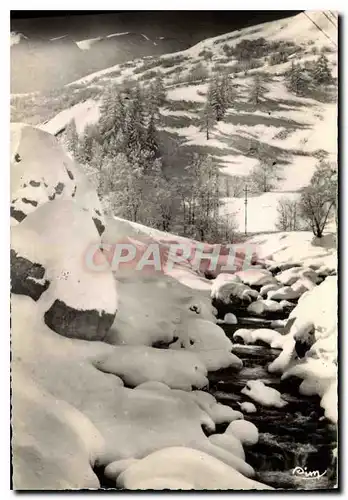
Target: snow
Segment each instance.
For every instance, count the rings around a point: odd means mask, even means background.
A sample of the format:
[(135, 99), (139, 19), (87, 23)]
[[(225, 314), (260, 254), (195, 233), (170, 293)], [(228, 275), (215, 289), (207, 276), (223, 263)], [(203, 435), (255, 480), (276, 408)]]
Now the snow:
[(256, 481), (246, 478), (237, 471), (203, 452), (188, 448), (172, 447), (155, 452), (127, 468), (117, 479), (117, 487), (134, 490), (143, 489), (155, 490), (159, 489), (202, 490), (224, 490), (233, 489), (240, 490), (273, 489)]
[(305, 231), (299, 232), (280, 232), (272, 234), (254, 236), (248, 239), (249, 244), (254, 245), (257, 250), (257, 254), (260, 259), (270, 259), (275, 263), (291, 262), (303, 264), (309, 267), (310, 265), (317, 264), (328, 266), (332, 270), (337, 269), (337, 253), (335, 241), (335, 234), (327, 232), (321, 240), (314, 239), (313, 232)]
[(68, 35), (64, 35), (56, 37), (50, 39), (50, 41), (53, 41), (62, 39), (66, 37)]
[(110, 38), (118, 36), (126, 35), (130, 33), (131, 32), (122, 32), (120, 33), (115, 33), (107, 35), (106, 38)]
[(190, 85), (183, 87), (179, 87), (171, 89), (167, 92), (167, 99), (175, 101), (177, 100), (182, 101), (188, 101), (205, 102), (205, 96), (199, 95), (198, 92), (202, 92), (206, 91), (206, 85)]
[[(88, 273), (82, 266), (84, 252), (91, 242), (101, 242), (92, 219), (100, 203), (82, 173), (49, 135), (18, 123), (11, 128), (12, 188), (19, 199), (16, 207), (25, 210), (24, 197), (36, 198), (39, 206), (27, 208), (28, 217), (12, 229), (12, 243), (25, 257), (44, 264), (51, 285), (36, 303), (28, 297), (12, 295), (12, 369), (14, 401), (14, 482), (16, 488), (97, 488), (100, 484), (92, 468), (97, 464), (103, 466), (118, 487), (162, 489), (261, 489), (266, 487), (249, 479), (255, 472), (246, 462), (243, 446), (257, 443), (258, 430), (238, 412), (218, 402), (207, 392), (190, 389), (206, 387), (207, 372), (230, 366), (239, 369), (244, 365), (233, 353), (233, 345), (216, 322), (210, 298), (230, 303), (234, 293), (251, 301), (261, 297), (235, 275), (221, 274), (213, 281), (207, 281), (186, 258), (170, 271), (151, 275), (129, 272)], [(260, 234), (249, 239), (248, 244), (257, 247), (258, 257), (283, 266), (283, 272), (275, 277), (297, 296), (302, 295), (290, 318), (296, 318), (289, 333), (284, 336), (272, 329), (236, 330), (234, 338), (242, 338), (246, 344), (261, 341), (282, 351), (268, 367), (269, 372), (302, 378), (300, 393), (319, 395), (326, 418), (337, 423), (337, 285), (335, 277), (328, 277), (319, 286), (314, 285), (320, 272), (327, 274), (338, 267), (335, 235), (329, 232), (318, 242), (310, 232), (284, 233)], [(323, 147), (334, 160), (337, 153), (337, 106), (291, 96), (280, 82), (275, 83), (267, 98), (290, 101), (272, 113), (273, 124), (263, 124), (267, 113), (257, 112), (249, 125), (220, 122), (208, 143), (195, 126), (172, 130), (186, 138), (186, 143), (230, 149), (220, 158), (228, 174), (246, 175), (255, 164), (255, 159), (246, 157), (222, 140), (224, 134), (255, 137), (271, 145), (283, 148), (290, 163), (283, 168), (284, 178), (275, 192), (250, 197), (248, 201), (248, 230), (256, 233), (274, 231), (277, 201), (283, 196), (298, 197), (298, 190), (309, 181), (316, 159), (293, 152), (297, 149), (308, 154)], [(57, 295), (77, 307), (113, 311), (118, 300), (118, 313), (104, 343), (66, 338), (49, 329), (43, 321), (44, 313)], [(167, 251), (172, 242), (195, 242), (113, 217), (102, 237), (103, 242), (128, 241), (140, 246), (154, 241)], [(295, 17), (262, 25), (257, 33), (249, 33), (254, 28), (246, 28), (232, 45), (244, 38), (258, 37), (314, 40), (319, 46), (328, 44), (302, 13)], [(87, 124), (98, 121), (99, 104), (91, 99), (64, 111), (41, 127), (55, 134), (74, 118), (80, 135)], [(279, 392), (258, 380), (250, 380), (241, 393), (262, 405), (282, 408), (286, 403)], [(205, 84), (171, 88), (168, 99), (203, 102), (205, 98), (197, 93), (207, 91)], [(61, 200), (48, 202), (45, 187), (22, 186), (33, 178), (46, 181), (49, 191), (63, 180), (67, 187)], [(239, 273), (245, 283), (261, 286), (262, 279), (274, 281), (269, 272), (255, 270)], [(239, 227), (244, 230), (244, 199), (227, 199), (226, 211), (236, 214)], [(277, 119), (297, 121), (301, 125), (284, 140), (273, 138), (283, 127), (277, 125)], [(182, 53), (194, 58), (203, 48), (221, 49), (221, 45), (214, 46), (213, 41), (224, 41), (228, 34), (202, 42)], [(306, 341), (310, 348), (301, 360), (296, 358), (295, 341)], [(80, 79), (81, 84), (119, 69), (118, 65)], [(251, 308), (275, 309), (277, 305), (269, 299), (252, 303)], [(164, 110), (163, 114), (195, 119), (196, 113)], [(256, 411), (254, 403), (245, 400), (240, 406), (245, 413)], [(214, 434), (216, 424), (230, 424), (224, 434)], [(122, 72), (119, 82), (142, 63), (136, 60), (133, 67)], [(86, 51), (99, 38), (80, 41)], [(62, 167), (65, 161), (74, 176), (73, 182)], [(292, 263), (304, 265), (307, 269), (284, 269)], [(235, 324), (235, 315), (228, 313), (224, 322)], [(324, 17), (320, 12), (311, 14), (321, 25)], [(250, 78), (240, 79), (247, 92)], [(263, 295), (273, 296), (270, 288), (263, 287)], [(308, 331), (309, 320), (314, 324), (314, 334)], [(28, 448), (35, 448), (35, 455), (28, 458)], [(23, 157), (19, 163), (14, 162), (16, 153)], [(287, 294), (278, 289), (278, 300)], [(36, 140), (46, 145), (38, 149)], [(244, 111), (238, 118), (247, 120)], [(76, 186), (75, 202), (71, 197)], [(208, 439), (202, 427), (211, 434)]]
[(253, 344), (258, 341), (262, 341), (262, 342), (267, 344), (271, 347), (279, 347), (280, 342), (282, 346), (282, 341), (284, 338), (280, 333), (274, 330), (266, 328), (262, 328), (253, 330), (249, 329), (239, 329), (233, 334), (234, 339), (241, 338), (245, 344)]
[(269, 284), (276, 282), (275, 281), (272, 275), (272, 273), (264, 269), (248, 269), (246, 270), (237, 272), (236, 274), (241, 280), (245, 284), (251, 286), (263, 286)]
[[(69, 439), (46, 420), (43, 426), (39, 420), (26, 418), (31, 406), (17, 412), (19, 422), (14, 430), (14, 439), (19, 441), (18, 454), (14, 457), (15, 487), (39, 488), (38, 462), (26, 459), (20, 423), (24, 413), (27, 425), (34, 426), (38, 435), (38, 454), (45, 457), (50, 456), (54, 464), (62, 463), (62, 467), (55, 468), (47, 480), (59, 488), (90, 487), (92, 478), (96, 487), (97, 483), (92, 471), (94, 462), (98, 457), (98, 463), (105, 466), (124, 459), (140, 459), (158, 450), (174, 446), (194, 448), (198, 454), (209, 454), (208, 461), (216, 461), (232, 477), (242, 481), (234, 484), (254, 484), (233, 470), (238, 467), (248, 475), (254, 474), (252, 468), (229, 452), (211, 443), (202, 430), (202, 424), (213, 433), (215, 422), (230, 421), (243, 415), (216, 403), (213, 396), (197, 391), (190, 393), (171, 389), (162, 384), (152, 382), (152, 387), (147, 383), (136, 389), (123, 388), (122, 380), (113, 372), (121, 370), (126, 381), (126, 373), (136, 366), (133, 348), (114, 346), (102, 343), (65, 338), (51, 331), (42, 321), (42, 311), (40, 302), (36, 303), (27, 297), (14, 295), (12, 299), (13, 322), (12, 327), (12, 375), (16, 381), (18, 371), (24, 369), (26, 380), (30, 377), (41, 393), (47, 392), (51, 395), (41, 412), (43, 418), (51, 407), (58, 411), (60, 403), (70, 405), (85, 417), (89, 428), (76, 422), (78, 434), (86, 444), (89, 460), (83, 460), (74, 440)], [(70, 474), (70, 467), (64, 467), (67, 454), (66, 447), (71, 441), (74, 446), (76, 459), (82, 469), (82, 473)], [(49, 436), (52, 429), (58, 438), (53, 456)], [(150, 379), (158, 359), (150, 359), (146, 369)], [(185, 358), (185, 354), (168, 351), (168, 358), (178, 356), (177, 360)], [(63, 422), (70, 433), (71, 420), (64, 417)], [(181, 361), (172, 364), (172, 370), (180, 371)], [(113, 373), (104, 364), (109, 357)], [(146, 356), (138, 360), (145, 368)], [(215, 479), (220, 489), (225, 482)], [(21, 387), (28, 389), (28, 383), (22, 382)], [(154, 350), (161, 356), (167, 351)], [(186, 452), (183, 447), (180, 460)], [(34, 478), (28, 483), (28, 474)], [(45, 451), (49, 445), (51, 455)], [(62, 480), (56, 480), (61, 474)], [(52, 398), (58, 402), (51, 403)], [(213, 478), (214, 473), (207, 476)]]
[[(299, 193), (269, 192), (256, 196), (248, 197), (247, 214), (247, 230), (251, 233), (274, 231), (275, 229), (275, 223), (278, 217), (277, 208), (278, 201), (285, 196), (291, 199), (299, 199)], [(238, 228), (240, 231), (244, 231), (245, 225), (245, 207), (244, 198), (222, 198), (223, 204), (220, 210), (221, 215), (233, 214)]]
[(89, 50), (93, 44), (94, 44), (102, 39), (102, 37), (95, 37), (97, 38), (86, 39), (79, 41), (77, 41), (75, 42), (78, 47), (82, 50)]
[(249, 413), (253, 413), (257, 412), (256, 406), (253, 403), (245, 401), (246, 402), (241, 403), (240, 406), (241, 410), (246, 413), (249, 414)]
[(257, 300), (257, 301), (253, 303), (248, 306), (247, 311), (251, 314), (255, 315), (260, 316), (264, 315), (270, 312), (272, 313), (275, 312), (279, 312), (283, 309), (281, 305), (275, 301), (273, 300)]
[(228, 435), (226, 434), (216, 434), (209, 437), (210, 442), (215, 445), (219, 446), (224, 449), (233, 453), (234, 455), (242, 460), (245, 460), (245, 453), (242, 445), (240, 440), (236, 438), (233, 434)]
[(236, 317), (233, 313), (226, 313), (224, 317), (224, 322), (227, 324), (237, 324), (238, 322), (237, 318)]
[(40, 126), (41, 129), (54, 135), (63, 130), (68, 125), (71, 120), (75, 121), (78, 134), (82, 135), (87, 125), (97, 123), (100, 115), (99, 107), (99, 103), (92, 99), (87, 99), (87, 100), (79, 103), (69, 108), (62, 111), (49, 121)]
[(225, 434), (229, 435), (231, 434), (241, 441), (241, 444), (249, 446), (254, 445), (258, 442), (259, 436), (257, 427), (252, 423), (248, 421), (244, 420), (235, 420), (230, 423), (226, 429)]
[(142, 346), (116, 346), (112, 354), (99, 361), (97, 367), (105, 373), (110, 373), (119, 376), (125, 383), (129, 387), (134, 387), (140, 384), (150, 381), (160, 382), (174, 389), (191, 390), (192, 386), (201, 388), (207, 385), (208, 381), (206, 377), (207, 371), (204, 365), (194, 353), (186, 350), (173, 350), (169, 349), (165, 350)]
[(233, 301), (233, 297), (242, 297), (250, 300), (250, 303), (254, 297), (254, 299), (258, 297), (258, 292), (252, 289), (248, 286), (241, 283), (241, 280), (237, 274), (220, 273), (212, 282), (211, 291), (211, 297), (222, 301), (227, 304)]
[(288, 403), (282, 399), (280, 392), (273, 388), (267, 386), (260, 380), (250, 380), (242, 390), (241, 393), (247, 396), (256, 402), (264, 406), (282, 408)]

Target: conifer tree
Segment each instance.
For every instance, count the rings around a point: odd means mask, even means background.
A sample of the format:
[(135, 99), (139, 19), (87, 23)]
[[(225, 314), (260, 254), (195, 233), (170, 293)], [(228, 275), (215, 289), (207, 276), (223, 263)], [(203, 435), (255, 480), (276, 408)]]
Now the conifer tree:
[(149, 118), (149, 119), (146, 131), (145, 140), (145, 148), (149, 153), (152, 158), (157, 158), (159, 155), (159, 146), (157, 134), (156, 123), (154, 114), (152, 113)]
[(213, 129), (216, 119), (216, 114), (209, 100), (207, 100), (201, 112), (200, 119), (200, 130), (205, 132), (206, 134), (206, 139), (209, 140), (210, 138), (209, 132)]
[(293, 61), (291, 68), (287, 74), (288, 88), (297, 95), (303, 95), (308, 88), (309, 84), (309, 78), (304, 69), (300, 64), (295, 64)]
[(256, 75), (254, 79), (252, 84), (249, 102), (251, 102), (256, 105), (260, 104), (260, 99), (265, 91), (266, 90), (262, 83), (260, 75)]
[(78, 155), (79, 139), (76, 126), (76, 123), (74, 119), (72, 119), (67, 126), (66, 131), (66, 135), (67, 147), (69, 151), (70, 151), (74, 158), (78, 159)]
[(122, 96), (115, 89), (111, 87), (106, 93), (100, 108), (100, 118), (99, 123), (100, 131), (105, 140), (109, 140), (110, 135), (117, 135), (118, 130), (122, 127), (125, 119), (125, 105)]
[(325, 54), (321, 54), (317, 61), (315, 63), (312, 73), (313, 82), (318, 85), (332, 84), (333, 80), (332, 73), (329, 65), (329, 61)]

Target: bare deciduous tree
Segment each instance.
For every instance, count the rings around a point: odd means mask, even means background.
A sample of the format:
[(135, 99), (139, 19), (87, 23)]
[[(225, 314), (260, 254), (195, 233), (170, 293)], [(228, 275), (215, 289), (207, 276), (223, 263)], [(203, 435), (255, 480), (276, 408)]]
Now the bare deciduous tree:
[(279, 200), (277, 208), (278, 218), (276, 224), (277, 229), (281, 231), (295, 231), (299, 230), (301, 225), (300, 222), (299, 204), (298, 200), (293, 199), (284, 197)]
[(311, 229), (314, 235), (321, 238), (330, 214), (335, 207), (337, 210), (337, 165), (326, 162), (321, 162), (317, 167), (310, 181), (310, 185), (303, 190), (300, 201), (300, 209), (302, 218)]

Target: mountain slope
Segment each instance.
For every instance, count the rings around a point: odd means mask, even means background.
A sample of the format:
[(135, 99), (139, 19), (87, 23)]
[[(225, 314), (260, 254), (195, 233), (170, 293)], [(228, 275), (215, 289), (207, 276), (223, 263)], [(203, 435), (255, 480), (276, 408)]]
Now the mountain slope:
[[(145, 86), (159, 73), (163, 76), (167, 92), (167, 103), (161, 111), (162, 117), (161, 135), (163, 142), (175, 145), (176, 154), (164, 159), (168, 168), (178, 173), (185, 166), (189, 153), (198, 152), (212, 155), (221, 167), (221, 172), (227, 177), (226, 204), (222, 211), (235, 214), (239, 229), (244, 231), (244, 211), (243, 188), (253, 167), (258, 163), (257, 152), (261, 147), (278, 166), (279, 177), (272, 192), (259, 195), (249, 191), (248, 231), (275, 231), (276, 205), (281, 196), (296, 198), (299, 189), (308, 184), (319, 158), (324, 157), (330, 161), (337, 161), (337, 108), (334, 88), (330, 94), (312, 93), (304, 97), (296, 96), (286, 88), (284, 74), (290, 67), (293, 61), (308, 64), (317, 59), (322, 50), (328, 56), (333, 75), (337, 77), (337, 20), (332, 13), (316, 12), (305, 12), (293, 17), (250, 27), (203, 41), (187, 50), (168, 55), (138, 59), (128, 63), (114, 66), (89, 75), (65, 87), (66, 96), (75, 94), (77, 105), (63, 111), (43, 125), (43, 129), (54, 134), (61, 132), (72, 117), (76, 121), (78, 132), (82, 133), (86, 124), (97, 121), (99, 116), (98, 109), (106, 87), (138, 80)], [(235, 100), (222, 121), (218, 122), (207, 139), (198, 124), (199, 113), (203, 106), (209, 80), (215, 73), (230, 73), (236, 94)], [(262, 38), (270, 48), (251, 60), (236, 57), (234, 52), (242, 40), (252, 40), (257, 49)], [(249, 101), (254, 75), (261, 75), (264, 89), (257, 107)], [(271, 56), (277, 53), (277, 42), (281, 42), (288, 49), (286, 61), (278, 64), (269, 63)], [(87, 100), (83, 97), (93, 91), (93, 97)]]

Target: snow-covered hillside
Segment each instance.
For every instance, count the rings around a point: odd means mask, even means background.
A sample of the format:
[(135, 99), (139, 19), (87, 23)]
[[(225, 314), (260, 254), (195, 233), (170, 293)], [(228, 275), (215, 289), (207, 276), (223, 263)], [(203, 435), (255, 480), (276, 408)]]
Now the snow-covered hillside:
[[(337, 21), (334, 13), (316, 11), (301, 13), (294, 17), (246, 28), (214, 38), (205, 40), (184, 51), (155, 58), (138, 59), (127, 65), (119, 65), (94, 73), (71, 84), (99, 88), (99, 100), (90, 99), (60, 113), (47, 123), (41, 125), (43, 129), (54, 134), (62, 130), (73, 117), (76, 122), (77, 130), (81, 134), (86, 124), (96, 122), (99, 116), (98, 110), (105, 88), (111, 84), (120, 85), (126, 80), (133, 79), (148, 83), (157, 73), (162, 75), (167, 89), (167, 103), (161, 111), (163, 119), (162, 132), (175, 140), (183, 147), (213, 155), (225, 176), (239, 177), (243, 183), (258, 161), (254, 148), (264, 148), (279, 167), (279, 178), (273, 191), (259, 195), (251, 193), (248, 206), (248, 232), (274, 231), (277, 213), (277, 202), (284, 196), (295, 200), (301, 188), (308, 184), (320, 156), (324, 155), (328, 161), (337, 161), (337, 105), (334, 99), (324, 99), (320, 96), (300, 97), (291, 93), (285, 86), (284, 75), (293, 62), (307, 63), (316, 59), (320, 50), (324, 50), (330, 62), (333, 74), (337, 75)], [(230, 73), (236, 92), (235, 101), (222, 120), (216, 124), (208, 141), (204, 132), (199, 129), (198, 118), (205, 99), (209, 79), (217, 70)], [(267, 57), (257, 58), (257, 68), (239, 68), (240, 64), (233, 56), (225, 55), (242, 40), (256, 40), (262, 37), (268, 42), (280, 40), (294, 44), (294, 50), (285, 63), (270, 65)], [(244, 231), (244, 201), (240, 198), (227, 198), (221, 212), (234, 214), (240, 231)], [(263, 77), (265, 90), (259, 106), (253, 106), (249, 101), (250, 90), (256, 73)], [(209, 77), (203, 81), (194, 82), (191, 76), (199, 64), (203, 66)]]

